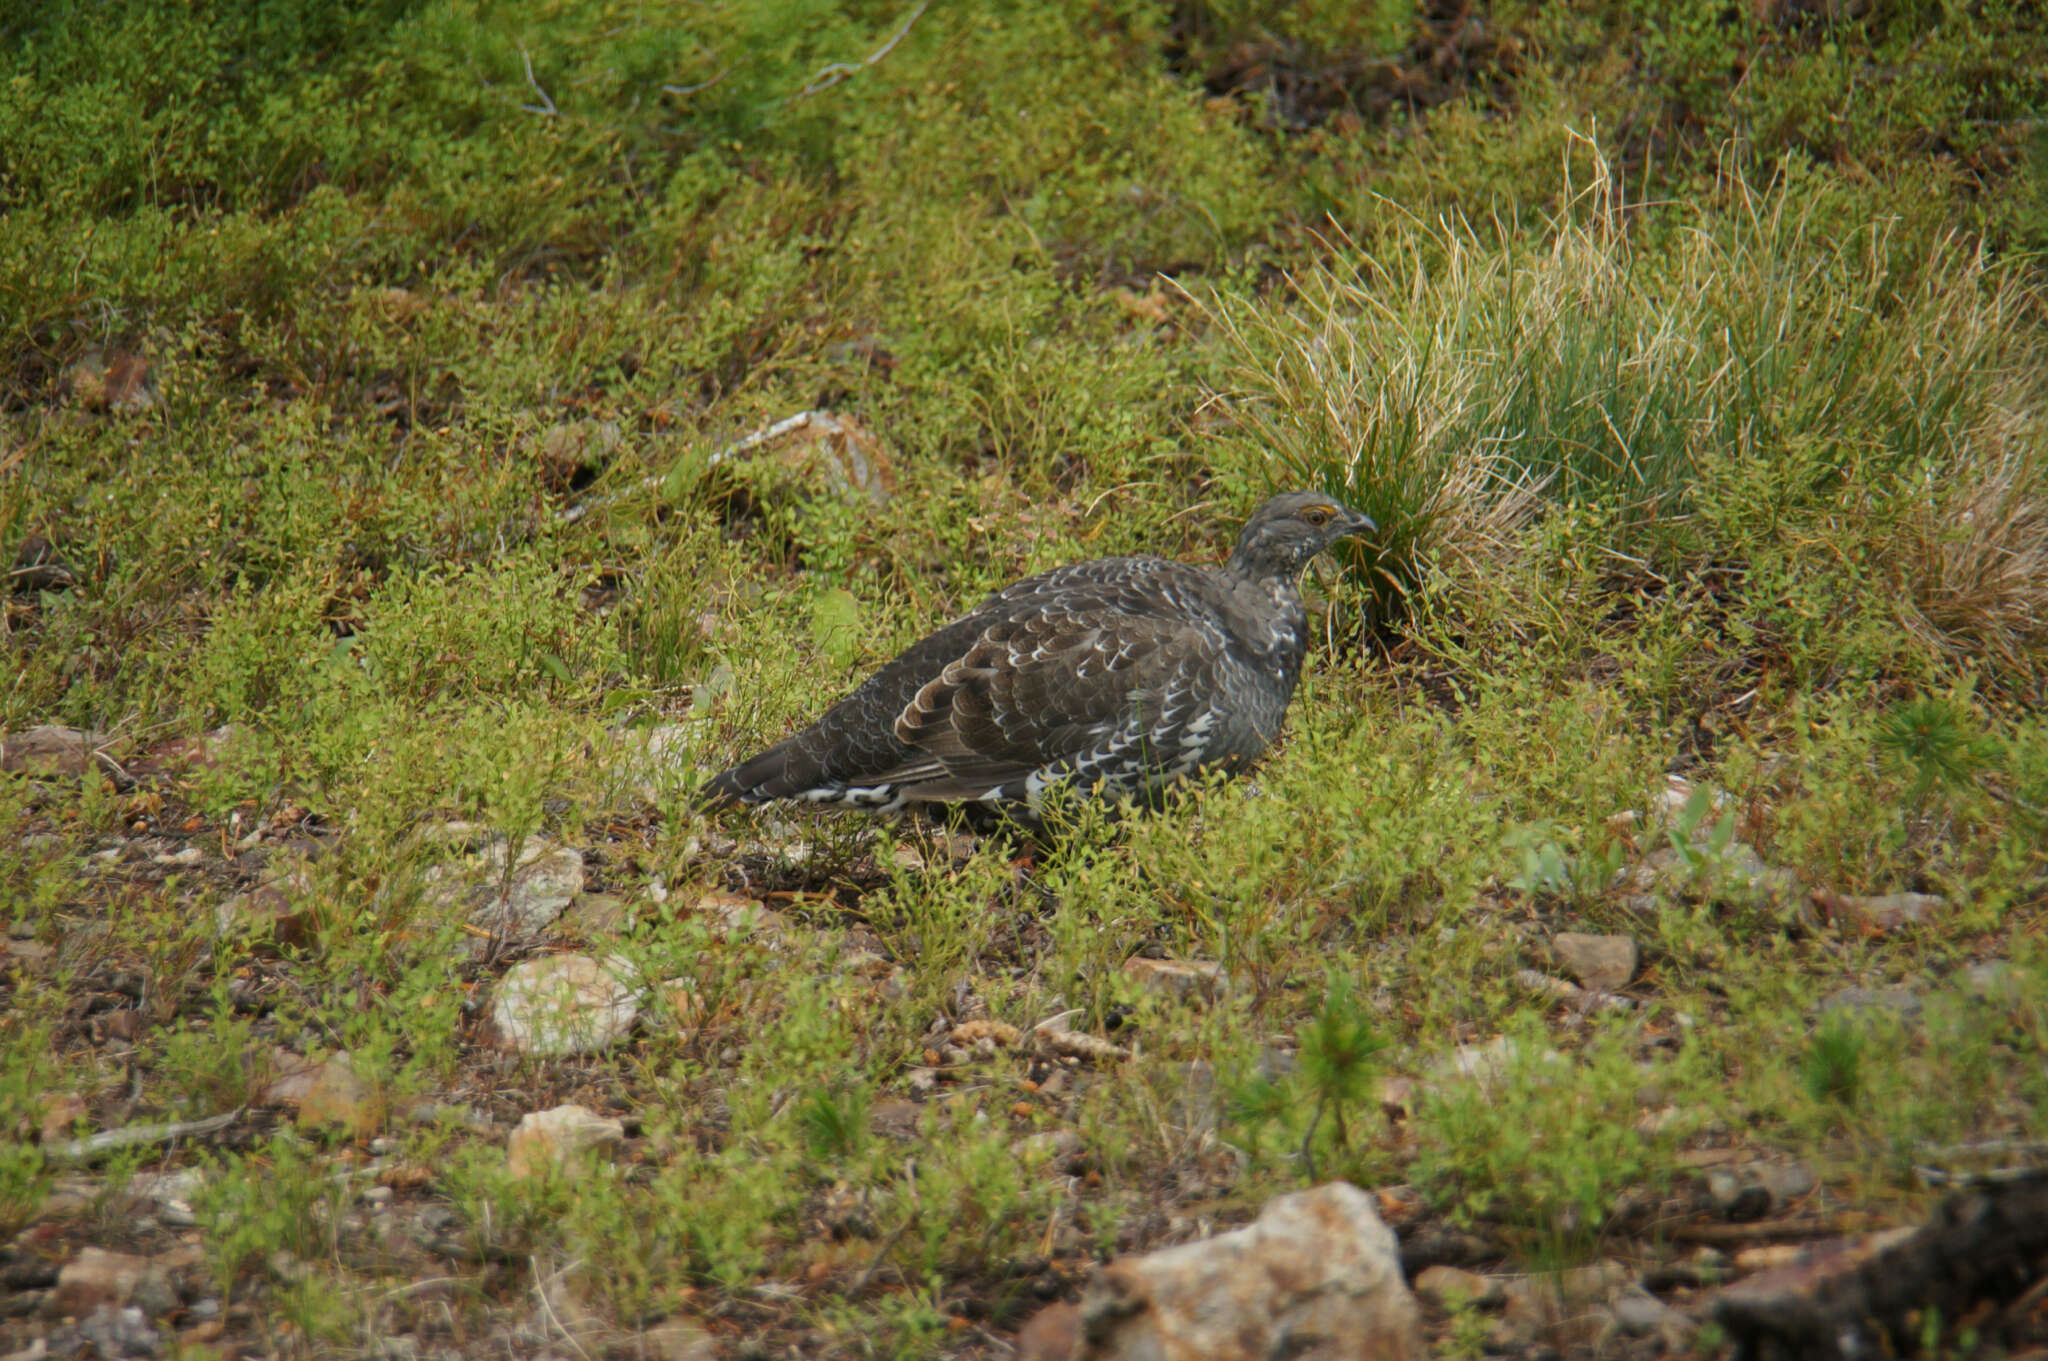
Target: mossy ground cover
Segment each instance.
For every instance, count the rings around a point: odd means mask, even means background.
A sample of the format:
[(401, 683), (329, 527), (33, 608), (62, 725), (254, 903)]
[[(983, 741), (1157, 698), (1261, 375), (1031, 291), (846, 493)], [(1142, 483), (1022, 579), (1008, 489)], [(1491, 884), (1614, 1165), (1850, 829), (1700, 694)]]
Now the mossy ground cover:
[[(1714, 1158), (1797, 1157), (1821, 1183), (1800, 1213), (1845, 1228), (1912, 1221), (1936, 1195), (1916, 1168), (1958, 1144), (2038, 1131), (2048, 1093), (2048, 722), (2048, 368), (2042, 315), (2048, 31), (2036, 5), (1183, 5), (651, 7), (586, 0), (527, 10), (456, 3), (30, 10), (0, 20), (0, 545), (13, 556), (0, 727), (101, 733), (105, 759), (0, 775), (0, 873), (7, 901), (0, 1216), (23, 1280), (87, 1244), (151, 1254), (196, 1246), (205, 1282), (157, 1323), (181, 1354), (644, 1353), (697, 1339), (730, 1354), (997, 1355), (1023, 1318), (1109, 1255), (1192, 1238), (1317, 1175), (1388, 1188), (1409, 1241), (1498, 1270), (1684, 1259), (1716, 1217), (1697, 1175)], [(1035, 842), (841, 818), (702, 818), (688, 794), (990, 587), (1065, 559), (1134, 550), (1213, 559), (1266, 489), (1311, 482), (1349, 497), (1386, 531), (1318, 580), (1328, 606), (1286, 740), (1255, 779)], [(597, 1055), (540, 1060), (493, 1042), (493, 989), (521, 958), (569, 948), (625, 961), (649, 986), (633, 1036)], [(584, 856), (582, 905), (532, 937), (481, 941), (436, 877), (477, 847), (536, 837)], [(573, 1180), (508, 1172), (504, 1137), (521, 1114), (572, 1100), (624, 1121), (624, 1148)], [(1573, 1004), (1529, 985), (1563, 930), (1629, 935), (1643, 954), (1623, 1010)], [(273, 1098), (280, 1066), (346, 1052), (362, 1090), (334, 1124)], [(71, 1164), (74, 1134), (232, 1113), (227, 1129)], [(1121, 1056), (949, 1039), (967, 1021), (1030, 1028), (1053, 1017)], [(834, 412), (846, 442), (714, 454), (802, 411)], [(1124, 968), (1133, 956), (1213, 962), (1221, 987), (1158, 991)], [(202, 1174), (178, 1223), (125, 1188), (186, 1168)], [(289, 911), (220, 910), (274, 880)], [(1901, 891), (1930, 895), (1910, 917), (1856, 903)], [(1485, 1331), (1459, 1315), (1439, 1341), (1478, 1349)], [(1933, 1321), (1945, 1348), (1998, 1345)]]

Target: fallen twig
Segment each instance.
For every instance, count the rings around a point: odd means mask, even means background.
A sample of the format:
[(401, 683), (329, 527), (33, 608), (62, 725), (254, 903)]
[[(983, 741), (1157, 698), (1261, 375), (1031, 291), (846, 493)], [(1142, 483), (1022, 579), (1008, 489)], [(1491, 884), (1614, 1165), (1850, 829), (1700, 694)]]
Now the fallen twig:
[(849, 1299), (857, 1298), (869, 1283), (886, 1258), (917, 1220), (918, 1216), (914, 1208), (881, 1245), (872, 1259), (847, 1288), (843, 1297)]
[(183, 1138), (204, 1136), (228, 1128), (241, 1118), (248, 1108), (244, 1106), (232, 1111), (198, 1120), (148, 1125), (133, 1125), (102, 1132), (83, 1138), (44, 1145), (44, 1156), (51, 1161), (88, 1162), (119, 1150), (170, 1142)]
[(522, 111), (532, 112), (551, 117), (557, 116), (558, 111), (550, 96), (539, 84), (535, 76), (531, 59), (525, 47), (521, 45), (519, 49), (524, 66), (526, 80), (529, 86), (542, 102), (541, 105), (521, 104)]
[[(707, 469), (738, 458), (771, 441), (815, 423), (825, 427), (828, 433), (838, 433), (842, 428), (833, 413), (821, 409), (803, 411), (782, 419), (712, 453), (704, 462)], [(618, 491), (583, 501), (560, 512), (558, 520), (566, 525), (576, 523), (592, 511), (613, 504), (638, 491), (658, 489), (668, 477), (668, 472), (647, 476)]]
[(797, 95), (793, 96), (791, 102), (820, 92), (844, 81), (864, 67), (873, 67), (883, 59), (899, 44), (928, 6), (930, 0), (923, 0), (913, 9), (893, 36), (860, 63), (831, 63), (820, 69)]

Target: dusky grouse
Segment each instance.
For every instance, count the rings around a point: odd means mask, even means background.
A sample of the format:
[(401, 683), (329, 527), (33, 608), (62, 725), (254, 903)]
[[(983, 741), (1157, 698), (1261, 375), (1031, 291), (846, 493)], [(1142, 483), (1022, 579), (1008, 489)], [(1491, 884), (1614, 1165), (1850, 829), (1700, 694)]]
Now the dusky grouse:
[(1376, 530), (1373, 520), (1321, 493), (1294, 491), (1268, 499), (1250, 516), (1226, 565), (1211, 568), (1146, 556), (1097, 559), (1054, 569), (1015, 583), (905, 651), (804, 730), (710, 780), (702, 795), (707, 807), (791, 799), (892, 812), (910, 801), (970, 801), (1037, 806), (1046, 789), (1065, 782), (1081, 794), (1150, 801), (1168, 784), (1197, 771), (1240, 772), (1274, 742), (1299, 678), (1306, 650), (1305, 619), (1296, 581), (1309, 561), (1341, 538)]

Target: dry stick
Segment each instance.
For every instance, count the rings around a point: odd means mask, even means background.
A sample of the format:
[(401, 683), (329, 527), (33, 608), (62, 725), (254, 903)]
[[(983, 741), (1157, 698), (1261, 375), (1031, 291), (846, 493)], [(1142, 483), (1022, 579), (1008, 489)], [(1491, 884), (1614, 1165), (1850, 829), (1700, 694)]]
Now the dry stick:
[(930, 0), (921, 0), (890, 39), (858, 65), (851, 63), (832, 63), (820, 69), (811, 80), (790, 102), (804, 98), (832, 87), (858, 72), (861, 66), (873, 67), (888, 55), (901, 41), (928, 6)]
[(524, 64), (525, 76), (529, 86), (543, 103), (539, 106), (527, 104), (520, 106), (523, 111), (532, 112), (551, 117), (557, 116), (558, 111), (551, 98), (536, 80), (531, 59), (523, 43), (519, 49)]
[(715, 86), (725, 78), (731, 68), (727, 68), (708, 80), (694, 85), (685, 86), (665, 85), (661, 87), (663, 92), (680, 96), (693, 94)]
[(1312, 1144), (1321, 1120), (1325, 1102), (1325, 1097), (1319, 1093), (1316, 1106), (1301, 1146), (1301, 1156), (1304, 1162), (1310, 1184), (1314, 1184), (1318, 1179)]
[(227, 1128), (237, 1121), (248, 1109), (244, 1107), (200, 1120), (149, 1125), (129, 1125), (78, 1139), (43, 1146), (45, 1157), (53, 1161), (89, 1162), (109, 1153), (129, 1148), (171, 1142), (181, 1138), (196, 1137), (214, 1133)]
[[(706, 460), (706, 467), (711, 468), (739, 457), (775, 439), (816, 422), (837, 430), (838, 424), (832, 413), (822, 410), (806, 410), (778, 421), (711, 454)], [(636, 492), (659, 488), (669, 474), (664, 473), (646, 477), (620, 491), (581, 502), (562, 511), (557, 518), (566, 525), (575, 523), (594, 510), (609, 506)]]
[[(566, 1341), (587, 1361), (591, 1361), (589, 1353), (562, 1322), (549, 1299), (547, 1287), (538, 1270), (537, 1257), (529, 1255), (529, 1264), (535, 1283), (536, 1294), (549, 1320)], [(550, 1279), (558, 1279), (568, 1271), (582, 1264), (580, 1260), (568, 1267), (551, 1274)]]
[(863, 1291), (891, 1251), (914, 1224), (919, 1216), (914, 1208), (883, 1243), (871, 1261), (847, 1288), (844, 1298), (853, 1299)]

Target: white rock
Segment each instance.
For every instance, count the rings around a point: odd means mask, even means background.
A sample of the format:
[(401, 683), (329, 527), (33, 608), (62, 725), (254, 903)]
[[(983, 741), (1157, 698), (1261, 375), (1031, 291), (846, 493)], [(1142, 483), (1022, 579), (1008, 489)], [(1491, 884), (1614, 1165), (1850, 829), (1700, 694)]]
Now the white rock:
[(602, 1151), (608, 1154), (617, 1151), (624, 1138), (622, 1122), (600, 1116), (582, 1105), (566, 1104), (548, 1110), (526, 1113), (509, 1137), (507, 1147), (508, 1170), (516, 1177), (533, 1177), (553, 1170), (570, 1179), (580, 1176), (587, 1163), (584, 1155)]
[(1402, 1275), (1395, 1235), (1380, 1219), (1371, 1196), (1346, 1183), (1337, 1182), (1276, 1198), (1252, 1225), (1205, 1240), (1113, 1262), (1093, 1279), (1081, 1300), (1081, 1356), (1097, 1361), (1258, 1361), (1281, 1355), (1296, 1361), (1324, 1361), (1364, 1357), (1403, 1361), (1424, 1356), (1418, 1309)]
[(566, 954), (535, 957), (512, 967), (500, 982), (493, 1008), (493, 1019), (503, 1045), (517, 1052), (552, 1057), (601, 1051), (621, 1039), (638, 1019), (638, 1005), (625, 979), (631, 975), (630, 966), (618, 958), (602, 962), (585, 955)]
[(1171, 999), (1210, 1002), (1228, 988), (1228, 975), (1220, 964), (1211, 961), (1159, 959), (1135, 956), (1125, 961), (1121, 972), (1140, 988)]

